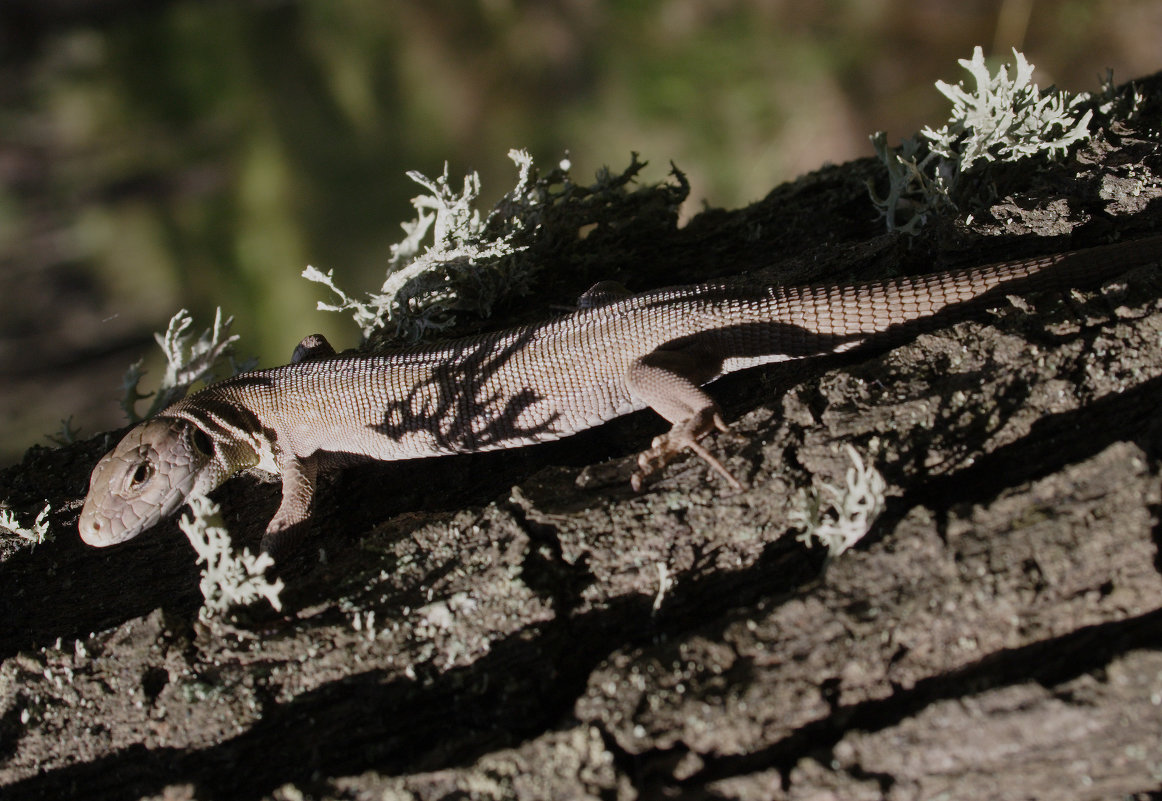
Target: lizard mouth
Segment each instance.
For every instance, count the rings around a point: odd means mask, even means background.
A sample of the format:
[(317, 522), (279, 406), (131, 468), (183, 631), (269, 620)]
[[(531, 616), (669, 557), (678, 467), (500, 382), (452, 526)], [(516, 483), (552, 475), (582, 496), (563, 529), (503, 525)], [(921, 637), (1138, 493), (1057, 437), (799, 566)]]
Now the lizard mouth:
[[(116, 516), (110, 515), (106, 510), (86, 504), (78, 521), (78, 531), (83, 542), (93, 547), (106, 547), (125, 542), (158, 523), (162, 518), (176, 509), (185, 498), (179, 493), (175, 493), (176, 497), (171, 500), (167, 499), (163, 506), (150, 506), (146, 504), (122, 504)], [(145, 514), (136, 514), (135, 506), (142, 506)]]
[(132, 533), (117, 524), (117, 521), (101, 516), (93, 510), (85, 508), (78, 522), (78, 530), (82, 541), (91, 546), (98, 547), (105, 547), (122, 542), (132, 537)]
[(120, 506), (116, 515), (109, 514), (106, 510), (85, 504), (78, 522), (78, 532), (83, 542), (93, 547), (108, 547), (130, 540), (154, 526), (177, 510), (185, 501), (188, 493), (181, 488), (174, 487), (161, 502), (150, 503), (124, 504)]
[(168, 487), (159, 497), (129, 499), (119, 498), (115, 510), (87, 498), (78, 521), (78, 531), (83, 542), (93, 547), (107, 547), (130, 540), (154, 526), (177, 510), (185, 501), (195, 482), (196, 474), (190, 473), (181, 481)]

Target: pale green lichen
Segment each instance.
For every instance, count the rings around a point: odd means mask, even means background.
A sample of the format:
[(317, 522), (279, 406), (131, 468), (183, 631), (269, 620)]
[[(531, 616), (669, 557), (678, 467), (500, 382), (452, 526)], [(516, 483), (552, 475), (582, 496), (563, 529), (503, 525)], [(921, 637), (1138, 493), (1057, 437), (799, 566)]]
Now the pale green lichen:
[(827, 548), (829, 558), (835, 558), (853, 546), (865, 536), (884, 507), (886, 484), (881, 474), (871, 465), (866, 465), (854, 447), (847, 445), (846, 450), (854, 465), (846, 471), (845, 485), (841, 487), (825, 483), (821, 485), (822, 493), (827, 496), (826, 504), (819, 491), (813, 488), (809, 491), (800, 490), (794, 506), (787, 513), (793, 526), (802, 530), (796, 539), (807, 544), (817, 541)]
[(1016, 160), (1043, 153), (1051, 157), (1065, 153), (1071, 145), (1088, 138), (1088, 127), (1094, 112), (1081, 109), (1090, 99), (1088, 94), (1071, 95), (1051, 87), (1043, 92), (1032, 81), (1033, 67), (1018, 50), (1013, 50), (1015, 64), (1013, 77), (1009, 78), (1008, 65), (1002, 65), (994, 76), (990, 74), (981, 49), (978, 45), (971, 60), (959, 60), (959, 64), (970, 73), (975, 83), (975, 90), (970, 92), (960, 83), (953, 85), (940, 81), (935, 82), (937, 89), (952, 101), (953, 107), (949, 122), (937, 131), (926, 127), (922, 132), (934, 152), (955, 163), (960, 171), (972, 170), (979, 162)]
[(868, 181), (868, 190), (873, 203), (885, 220), (888, 231), (899, 231), (915, 235), (933, 212), (956, 209), (950, 197), (945, 173), (934, 170), (938, 155), (926, 150), (915, 136), (903, 141), (898, 149), (888, 147), (885, 133), (877, 132), (870, 137), (876, 154), (888, 171), (889, 189), (887, 195), (881, 196), (875, 191), (874, 182)]
[(308, 266), (302, 276), (330, 288), (339, 302), (319, 302), (319, 310), (350, 312), (366, 339), (392, 326), (394, 338), (412, 342), (453, 325), (461, 312), (487, 318), (498, 299), (528, 293), (534, 274), (545, 266), (536, 260), (516, 258), (541, 237), (551, 214), (558, 229), (576, 232), (585, 225), (618, 222), (645, 208), (656, 209), (658, 202), (675, 211), (689, 190), (684, 177), (675, 167), (671, 173), (679, 185), (652, 188), (642, 195), (625, 190), (644, 165), (634, 153), (630, 165), (621, 173), (599, 170), (595, 183), (587, 187), (572, 183), (567, 160), (542, 176), (525, 150), (511, 150), (509, 156), (519, 168), (516, 184), (486, 216), (474, 208), (481, 188), (477, 173), (468, 174), (458, 191), (451, 186), (447, 166), (442, 176), (433, 180), (413, 171), (407, 174), (427, 191), (412, 200), (418, 217), (403, 225), (405, 238), (391, 249), (387, 277), (380, 290), (359, 300), (336, 286), (333, 274)]
[(77, 442), (79, 438), (80, 429), (73, 426), (73, 415), (70, 416), (60, 421), (60, 427), (57, 434), (53, 435), (45, 435), (46, 440), (59, 447), (63, 447)]
[[(496, 296), (486, 287), (497, 282), (480, 280), (486, 264), (496, 270), (499, 259), (523, 250), (528, 245), (517, 240), (528, 224), (511, 210), (538, 202), (536, 175), (531, 157), (524, 151), (513, 150), (508, 154), (520, 170), (516, 185), (487, 217), (483, 218), (474, 206), (481, 190), (479, 175), (474, 171), (464, 178), (460, 192), (450, 186), (447, 163), (443, 175), (434, 180), (412, 170), (407, 176), (428, 191), (411, 199), (417, 214), (416, 219), (402, 224), (406, 237), (391, 249), (388, 276), (379, 292), (369, 294), (366, 301), (355, 300), (335, 285), (332, 271), (324, 273), (309, 265), (302, 277), (326, 286), (340, 298), (338, 303), (318, 302), (320, 311), (350, 311), (365, 338), (389, 322), (395, 323), (399, 337), (416, 340), (429, 331), (449, 327), (453, 310), (468, 308), (486, 315)], [(422, 245), (430, 231), (432, 238), (430, 245)]]
[(990, 74), (980, 47), (975, 47), (972, 59), (958, 61), (970, 74), (976, 87), (970, 91), (961, 83), (953, 85), (938, 80), (936, 88), (953, 102), (949, 121), (938, 130), (927, 128), (895, 149), (887, 147), (885, 134), (878, 132), (870, 136), (877, 156), (888, 171), (888, 194), (880, 196), (869, 181), (870, 198), (889, 229), (916, 234), (933, 212), (961, 209), (972, 201), (961, 196), (962, 176), (979, 171), (992, 162), (1011, 162), (1041, 154), (1053, 159), (1089, 136), (1093, 101), (1087, 93), (1073, 95), (1050, 87), (1042, 92), (1032, 80), (1033, 66), (1014, 48), (1015, 67), (1011, 78), (1008, 66), (1002, 65), (995, 74)]
[[(141, 359), (130, 366), (123, 379), (121, 406), (131, 424), (150, 417), (183, 397), (191, 386), (198, 382), (210, 383), (224, 366), (228, 366), (228, 374), (233, 374), (250, 366), (236, 364), (233, 358), (233, 346), (239, 336), (228, 334), (234, 318), (222, 319), (221, 309), (217, 308), (213, 325), (192, 341), (192, 334), (188, 332), (193, 321), (189, 313), (183, 308), (171, 318), (165, 334), (153, 334), (166, 359), (166, 369), (156, 392), (143, 394), (139, 392), (138, 385), (144, 374)], [(153, 397), (145, 415), (137, 414), (136, 407), (138, 402)]]
[(674, 579), (670, 572), (667, 564), (663, 562), (657, 562), (655, 565), (658, 575), (658, 590), (655, 596), (652, 607), (652, 613), (656, 615), (660, 610), (664, 602), (665, 596), (674, 587)]
[(43, 544), (46, 540), (50, 529), (49, 516), (52, 507), (46, 500), (46, 504), (30, 526), (21, 525), (17, 518), (15, 512), (4, 504), (0, 504), (0, 528), (4, 528), (16, 535), (28, 545), (33, 546)]
[(191, 515), (183, 514), (178, 525), (186, 535), (198, 555), (198, 563), (203, 565), (200, 584), (204, 602), (199, 614), (201, 619), (207, 620), (226, 611), (233, 606), (247, 604), (264, 598), (277, 610), (281, 610), (280, 594), (284, 586), (280, 579), (270, 583), (265, 576), (265, 571), (274, 564), (272, 557), (265, 553), (255, 556), (246, 548), (239, 554), (234, 553), (229, 535), (222, 523), (217, 505), (204, 495), (194, 495), (188, 499)]
[(1107, 69), (1106, 74), (1100, 81), (1100, 88), (1095, 97), (1098, 112), (1104, 117), (1130, 121), (1137, 119), (1147, 96), (1132, 82), (1123, 90), (1119, 91), (1119, 87), (1115, 84), (1112, 69)]

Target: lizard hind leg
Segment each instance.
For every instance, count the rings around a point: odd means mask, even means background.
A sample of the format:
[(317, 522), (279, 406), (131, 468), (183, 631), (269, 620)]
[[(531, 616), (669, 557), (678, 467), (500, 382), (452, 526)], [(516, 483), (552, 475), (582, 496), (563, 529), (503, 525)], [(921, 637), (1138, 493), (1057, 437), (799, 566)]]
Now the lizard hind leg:
[(640, 491), (645, 478), (660, 469), (685, 449), (690, 449), (721, 475), (736, 489), (742, 489), (742, 484), (698, 441), (714, 430), (726, 432), (728, 428), (715, 401), (699, 386), (718, 375), (722, 363), (711, 356), (688, 350), (658, 350), (637, 360), (627, 370), (626, 381), (631, 394), (648, 405), (673, 424), (670, 431), (655, 438), (647, 450), (638, 455), (638, 468), (630, 479), (634, 491)]

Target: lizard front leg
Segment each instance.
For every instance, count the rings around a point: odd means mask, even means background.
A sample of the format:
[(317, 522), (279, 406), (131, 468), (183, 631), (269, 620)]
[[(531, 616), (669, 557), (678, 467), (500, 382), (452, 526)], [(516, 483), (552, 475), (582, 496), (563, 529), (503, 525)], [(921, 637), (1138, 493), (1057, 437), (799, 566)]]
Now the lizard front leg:
[[(269, 523), (261, 541), (261, 549), (277, 559), (295, 550), (304, 535), (311, 512), (319, 466), (318, 456), (300, 458), (293, 455), (288, 448), (277, 457), (277, 466), (282, 479), (282, 500), (279, 508)], [(322, 334), (312, 334), (303, 338), (292, 353), (291, 364), (334, 357), (336, 351)]]
[(293, 551), (301, 540), (310, 517), (318, 470), (318, 462), (314, 456), (299, 458), (291, 454), (278, 457), (278, 465), (282, 480), (282, 500), (279, 508), (271, 520), (261, 541), (261, 548), (277, 560), (282, 556)]
[(630, 392), (673, 424), (670, 431), (655, 438), (649, 448), (638, 456), (638, 468), (630, 479), (634, 491), (639, 491), (646, 476), (660, 469), (683, 450), (689, 448), (738, 490), (743, 486), (698, 440), (715, 430), (726, 432), (728, 428), (715, 401), (699, 386), (719, 374), (721, 361), (711, 355), (694, 350), (659, 350), (638, 359), (627, 369), (626, 380)]

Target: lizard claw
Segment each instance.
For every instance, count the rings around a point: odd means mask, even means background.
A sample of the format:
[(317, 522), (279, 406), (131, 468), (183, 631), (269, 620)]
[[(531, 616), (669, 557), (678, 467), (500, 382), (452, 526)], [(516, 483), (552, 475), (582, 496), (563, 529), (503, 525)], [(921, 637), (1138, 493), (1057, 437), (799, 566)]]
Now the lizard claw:
[(641, 490), (645, 478), (663, 467), (685, 449), (690, 449), (725, 479), (734, 489), (742, 490), (742, 484), (698, 441), (713, 430), (724, 432), (730, 430), (718, 411), (712, 408), (708, 408), (674, 425), (669, 432), (654, 438), (650, 448), (638, 455), (638, 468), (631, 476), (631, 487), (636, 492)]

